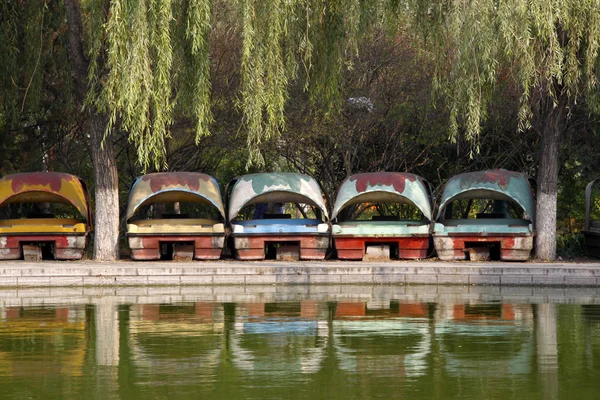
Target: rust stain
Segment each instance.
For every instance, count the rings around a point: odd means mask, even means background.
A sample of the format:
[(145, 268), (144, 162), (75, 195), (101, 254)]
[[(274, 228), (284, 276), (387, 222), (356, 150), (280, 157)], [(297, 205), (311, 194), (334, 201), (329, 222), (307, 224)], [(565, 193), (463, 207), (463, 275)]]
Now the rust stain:
[(467, 174), (461, 181), (461, 188), (465, 189), (480, 183), (497, 184), (501, 189), (505, 190), (507, 189), (512, 178), (522, 178), (521, 173), (500, 169), (482, 171), (481, 173), (475, 173)]
[(515, 239), (512, 237), (508, 237), (504, 239), (502, 243), (503, 244), (503, 248), (510, 249), (514, 248), (515, 246)]
[(158, 173), (146, 175), (142, 177), (142, 181), (149, 183), (151, 190), (155, 193), (161, 191), (164, 187), (175, 186), (187, 186), (193, 191), (198, 191), (200, 186), (199, 178), (206, 182), (211, 178), (207, 175), (198, 173), (182, 172), (178, 172), (176, 173)]
[(352, 182), (356, 182), (356, 189), (358, 193), (365, 192), (369, 186), (393, 186), (398, 193), (403, 193), (405, 189), (405, 184), (406, 180), (414, 182), (419, 178), (415, 175), (411, 174), (397, 173), (375, 172), (373, 173), (367, 173), (361, 174), (355, 177), (351, 177), (348, 179)]
[(12, 176), (12, 182), (11, 186), (13, 191), (17, 193), (21, 192), (25, 186), (50, 186), (50, 189), (54, 192), (59, 192), (62, 186), (62, 180), (69, 181), (73, 179), (72, 175), (64, 173), (53, 173), (49, 174), (45, 173), (28, 173), (24, 174), (16, 174)]

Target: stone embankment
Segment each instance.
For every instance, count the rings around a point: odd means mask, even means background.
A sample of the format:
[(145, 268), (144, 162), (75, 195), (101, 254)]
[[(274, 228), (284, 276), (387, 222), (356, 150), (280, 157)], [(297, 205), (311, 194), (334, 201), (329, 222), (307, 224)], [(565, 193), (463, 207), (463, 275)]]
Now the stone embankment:
[(290, 262), (270, 261), (254, 262), (226, 261), (204, 262), (138, 262), (124, 261), (105, 263), (88, 261), (72, 262), (45, 261), (40, 262), (11, 261), (0, 263), (0, 287), (5, 288), (125, 286), (204, 286), (227, 285), (240, 286), (265, 285), (471, 285), (519, 286), (590, 287), (600, 286), (600, 263), (593, 262), (579, 263), (516, 263), (494, 262), (481, 263), (469, 262), (408, 261), (366, 262), (344, 262), (336, 261), (314, 262)]

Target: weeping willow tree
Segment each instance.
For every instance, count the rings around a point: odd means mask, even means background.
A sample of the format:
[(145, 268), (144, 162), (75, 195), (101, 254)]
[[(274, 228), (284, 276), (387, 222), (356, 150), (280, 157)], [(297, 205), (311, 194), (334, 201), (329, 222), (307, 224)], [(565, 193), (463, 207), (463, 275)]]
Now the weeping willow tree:
[[(211, 111), (211, 84), (210, 35), (212, 24), (221, 22), (212, 20), (212, 8), (220, 3), (213, 0), (110, 0), (88, 0), (82, 2), (84, 16), (89, 16), (83, 21), (89, 62), (88, 74), (89, 88), (85, 102), (107, 116), (107, 131), (116, 128), (125, 130), (138, 150), (138, 160), (144, 170), (165, 168), (165, 140), (169, 138), (169, 130), (175, 117), (182, 116), (196, 120), (196, 141), (209, 134), (213, 117)], [(242, 130), (247, 136), (250, 163), (262, 164), (260, 147), (263, 142), (281, 133), (285, 127), (284, 113), (290, 83), (302, 77), (314, 104), (328, 111), (337, 109), (341, 100), (342, 74), (346, 61), (356, 49), (356, 40), (361, 22), (361, 12), (371, 11), (361, 1), (323, 0), (235, 0), (236, 19), (229, 21), (242, 38), (240, 74), (241, 86), (237, 103), (242, 117)]]
[[(197, 142), (209, 134), (213, 117), (211, 111), (211, 66), (210, 49), (211, 27), (220, 21), (213, 21), (213, 8), (219, 5), (218, 0), (81, 0), (64, 0), (69, 28), (69, 54), (77, 98), (87, 114), (96, 178), (96, 227), (95, 258), (110, 259), (117, 257), (118, 216), (113, 215), (118, 203), (115, 156), (111, 141), (111, 131), (124, 130), (137, 150), (138, 161), (144, 170), (165, 168), (165, 142), (170, 136), (170, 129), (175, 119), (186, 118), (195, 121)], [(264, 163), (261, 153), (262, 144), (285, 130), (285, 108), (290, 83), (302, 78), (314, 104), (326, 113), (340, 108), (342, 88), (342, 71), (349, 56), (356, 51), (356, 43), (362, 12), (370, 11), (365, 5), (377, 2), (333, 0), (235, 0), (234, 7), (236, 16), (230, 21), (242, 39), (240, 74), (241, 82), (237, 105), (241, 116), (240, 133), (246, 135), (248, 148), (248, 165)]]
[[(542, 139), (538, 177), (537, 252), (543, 258), (555, 257), (556, 202), (559, 143), (571, 109), (579, 100), (593, 95), (596, 85), (600, 0), (469, 0), (232, 0), (227, 2), (234, 15), (227, 21), (215, 20), (215, 10), (227, 0), (62, 0), (67, 22), (66, 54), (69, 58), (71, 81), (65, 87), (71, 88), (89, 134), (95, 177), (96, 218), (94, 255), (98, 260), (118, 257), (118, 184), (113, 132), (125, 132), (137, 151), (138, 162), (145, 171), (165, 169), (165, 143), (175, 121), (183, 119), (194, 121), (196, 141), (210, 134), (213, 123), (211, 89), (211, 31), (215, 24), (230, 24), (241, 40), (237, 107), (240, 115), (239, 134), (247, 138), (248, 165), (262, 165), (262, 148), (267, 141), (285, 131), (285, 110), (291, 84), (303, 84), (313, 109), (325, 118), (335, 117), (344, 102), (343, 73), (358, 53), (358, 38), (373, 26), (384, 24), (389, 27), (408, 23), (426, 55), (435, 61), (437, 92), (446, 96), (450, 109), (452, 138), (460, 133), (466, 135), (477, 152), (478, 135), (497, 82), (511, 81), (520, 89), (520, 129), (538, 128)], [(22, 41), (32, 68), (28, 98), (32, 99), (43, 89), (36, 65), (37, 54), (48, 54), (40, 42), (48, 32), (32, 30), (27, 38), (15, 35), (23, 21), (20, 1), (2, 0), (0, 79), (0, 125), (20, 112), (12, 77), (20, 70), (18, 40)], [(55, 15), (57, 2), (35, 0), (25, 2), (33, 20), (43, 18), (50, 4)]]
[[(196, 142), (210, 134), (213, 117), (211, 110), (211, 28), (220, 23), (230, 24), (241, 39), (240, 85), (237, 106), (240, 117), (239, 134), (247, 137), (248, 165), (262, 165), (261, 147), (265, 141), (278, 135), (285, 130), (284, 114), (290, 84), (302, 79), (314, 106), (326, 114), (339, 108), (342, 96), (342, 71), (349, 56), (356, 52), (356, 42), (362, 11), (367, 11), (367, 1), (319, 0), (238, 0), (227, 2), (234, 15), (228, 21), (214, 21), (214, 8), (224, 4), (217, 0), (36, 0), (26, 1), (0, 0), (0, 128), (22, 121), (26, 112), (32, 110), (45, 89), (46, 69), (38, 67), (48, 62), (56, 62), (58, 71), (65, 71), (62, 88), (70, 92), (74, 110), (79, 112), (89, 140), (94, 174), (95, 201), (94, 258), (108, 261), (118, 257), (119, 199), (114, 132), (125, 132), (137, 152), (138, 164), (145, 170), (160, 170), (166, 168), (165, 145), (174, 122), (183, 119), (194, 122)], [(55, 24), (64, 23), (66, 15), (66, 26), (47, 29), (50, 20)], [(65, 56), (58, 64), (57, 54)]]
[(539, 258), (550, 260), (556, 257), (556, 221), (560, 143), (573, 107), (596, 96), (598, 81), (600, 30), (600, 0), (468, 0), (409, 0), (399, 6), (407, 15), (426, 52), (435, 60), (435, 88), (448, 99), (452, 140), (460, 133), (466, 135), (473, 145), (472, 151), (478, 151), (478, 136), (496, 85), (502, 82), (508, 82), (518, 88), (520, 95), (519, 118), (519, 130), (535, 129), (541, 138), (537, 176), (536, 252)]

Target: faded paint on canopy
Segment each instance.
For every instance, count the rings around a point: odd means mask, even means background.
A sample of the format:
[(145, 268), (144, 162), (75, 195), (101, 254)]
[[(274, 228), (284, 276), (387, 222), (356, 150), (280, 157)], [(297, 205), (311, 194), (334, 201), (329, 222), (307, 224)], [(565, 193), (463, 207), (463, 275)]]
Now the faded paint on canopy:
[(444, 188), (438, 213), (437, 220), (442, 218), (445, 207), (453, 201), (467, 199), (487, 199), (512, 201), (520, 206), (526, 214), (529, 220), (535, 222), (535, 202), (533, 196), (531, 187), (527, 178), (522, 173), (510, 171), (503, 169), (490, 170), (466, 173), (460, 174), (453, 177), (449, 180)]
[(311, 205), (319, 208), (325, 218), (328, 218), (328, 214), (321, 188), (314, 178), (304, 174), (298, 173), (259, 173), (255, 174), (247, 174), (237, 179), (232, 187), (229, 199), (229, 220), (233, 220), (244, 207), (248, 205), (260, 203), (302, 203)]
[(195, 172), (164, 172), (148, 174), (138, 177), (132, 185), (129, 196), (126, 219), (130, 220), (141, 206), (157, 203), (188, 202), (212, 205), (217, 209), (223, 218), (225, 218), (225, 212), (219, 185), (215, 178), (206, 174)]
[(24, 203), (54, 203), (65, 204), (74, 206), (83, 217), (89, 222), (91, 222), (91, 209), (88, 191), (85, 182), (76, 176), (67, 173), (57, 172), (33, 172), (31, 173), (21, 173), (8, 175), (0, 179), (0, 207), (7, 204)]
[(428, 220), (432, 220), (433, 216), (431, 201), (424, 179), (419, 176), (410, 173), (390, 172), (375, 172), (373, 173), (365, 173), (352, 175), (345, 180), (339, 188), (332, 216), (332, 219), (336, 218), (340, 211), (350, 205), (361, 203), (370, 203), (374, 202), (385, 203), (394, 203), (409, 204), (418, 208)]

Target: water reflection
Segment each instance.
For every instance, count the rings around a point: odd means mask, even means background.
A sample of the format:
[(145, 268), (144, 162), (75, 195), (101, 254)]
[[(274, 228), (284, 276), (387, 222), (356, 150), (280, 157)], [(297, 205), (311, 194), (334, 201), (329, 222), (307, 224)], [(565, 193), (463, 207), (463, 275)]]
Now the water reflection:
[(191, 379), (199, 379), (198, 369), (213, 372), (220, 361), (224, 340), (224, 310), (222, 305), (209, 303), (196, 303), (192, 304), (153, 304), (133, 305), (129, 306), (129, 321), (128, 338), (130, 360), (139, 377), (138, 384), (154, 386), (167, 385)]
[(87, 345), (86, 341), (85, 310), (81, 308), (58, 307), (46, 308), (32, 308), (8, 307), (0, 310), (0, 375), (5, 376), (31, 377), (42, 376), (79, 376), (83, 374), (85, 354)]
[(231, 356), (234, 364), (241, 370), (252, 372), (252, 376), (263, 375), (273, 378), (290, 376), (296, 374), (307, 374), (317, 372), (320, 367), (325, 356), (329, 340), (328, 311), (327, 304), (320, 304), (315, 301), (303, 301), (284, 303), (261, 303), (239, 304), (236, 308), (235, 323), (233, 331), (229, 334), (229, 341)]
[(436, 311), (435, 333), (440, 347), (440, 352), (444, 354), (446, 371), (452, 376), (487, 377), (496, 377), (514, 374), (529, 374), (532, 368), (532, 357), (534, 350), (534, 333), (533, 313), (531, 305), (522, 306), (506, 304), (494, 303), (490, 304), (470, 304), (440, 305)]
[(494, 392), (497, 398), (519, 397), (552, 399), (590, 396), (596, 391), (594, 382), (600, 379), (600, 309), (597, 305), (514, 304), (443, 301), (436, 303), (403, 302), (396, 299), (334, 302), (305, 299), (290, 302), (119, 304), (107, 298), (99, 298), (89, 306), (0, 307), (0, 385), (10, 398), (185, 398), (202, 395), (213, 398), (385, 398), (401, 396), (411, 398), (483, 398)]
[(386, 302), (346, 303), (342, 302), (335, 305), (335, 319), (333, 323), (334, 339), (337, 357), (340, 361), (340, 368), (346, 371), (359, 374), (370, 374), (380, 377), (413, 377), (425, 374), (427, 369), (427, 358), (431, 349), (431, 336), (428, 325), (428, 304), (402, 304), (392, 301)]

